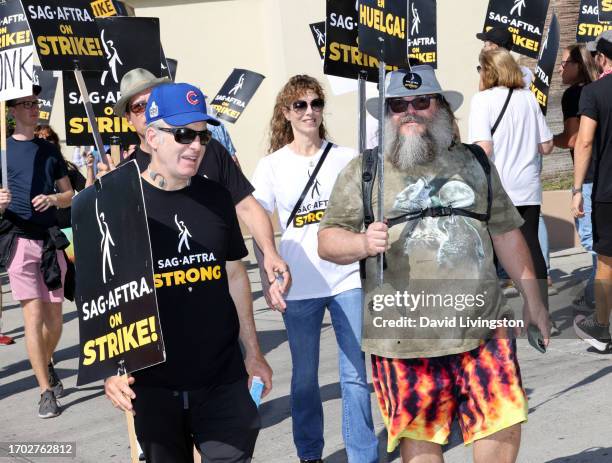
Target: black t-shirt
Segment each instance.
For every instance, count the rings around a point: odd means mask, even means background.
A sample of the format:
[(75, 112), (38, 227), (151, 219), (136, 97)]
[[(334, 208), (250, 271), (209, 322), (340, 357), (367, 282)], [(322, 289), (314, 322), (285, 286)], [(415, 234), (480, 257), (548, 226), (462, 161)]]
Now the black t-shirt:
[(579, 106), (579, 112), (581, 116), (585, 116), (598, 122), (593, 145), (594, 175), (593, 200), (601, 202), (612, 202), (612, 156), (612, 73), (584, 87), (581, 96)]
[[(76, 167), (77, 166), (67, 164), (67, 174), (71, 185), (75, 193), (80, 191), (84, 189), (86, 184), (86, 180), (85, 178)], [(67, 228), (71, 227), (71, 207), (66, 208), (58, 208), (56, 211), (57, 222), (60, 228)]]
[(163, 387), (177, 390), (191, 390), (210, 385), (231, 383), (247, 375), (238, 341), (239, 321), (234, 303), (230, 295), (225, 265), (227, 261), (238, 260), (248, 255), (229, 193), (217, 183), (200, 177), (194, 177), (189, 187), (176, 191), (165, 191), (152, 186), (146, 181), (142, 181), (154, 264), (154, 276), (162, 330), (166, 349), (166, 362), (134, 373), (137, 385)]
[(56, 225), (56, 208), (50, 208), (43, 212), (36, 212), (32, 205), (32, 199), (41, 194), (47, 195), (55, 193), (55, 182), (67, 175), (66, 163), (56, 146), (45, 140), (37, 138), (27, 141), (19, 141), (10, 136), (7, 142), (8, 183), (12, 198), (8, 209), (20, 218), (46, 228)]
[[(198, 174), (217, 182), (224, 186), (231, 194), (234, 205), (239, 203), (243, 199), (255, 190), (243, 173), (236, 165), (231, 156), (221, 143), (212, 138), (207, 145), (203, 159), (198, 170)], [(138, 147), (130, 156), (121, 162), (122, 163), (135, 159), (141, 172), (147, 168), (150, 162), (150, 155), (144, 152)]]
[[(566, 89), (563, 94), (561, 103), (562, 107), (563, 119), (565, 121), (570, 118), (575, 117), (580, 118), (579, 107), (580, 96), (584, 85), (579, 84), (575, 84)], [(592, 159), (583, 183), (593, 183), (593, 177), (594, 163)], [(570, 149), (572, 160), (574, 160), (574, 150)]]

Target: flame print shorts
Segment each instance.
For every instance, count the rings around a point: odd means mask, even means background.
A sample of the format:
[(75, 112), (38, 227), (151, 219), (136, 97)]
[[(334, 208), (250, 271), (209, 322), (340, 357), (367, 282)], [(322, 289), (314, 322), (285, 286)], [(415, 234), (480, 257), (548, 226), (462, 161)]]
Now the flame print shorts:
[(392, 452), (403, 438), (426, 441), (439, 444), (447, 443), (453, 419), (457, 414), (465, 445), (518, 423), (526, 421), (528, 409), (526, 396), (522, 384), (516, 353), (516, 341), (511, 339), (494, 338), (484, 342), (474, 350), (458, 354), (432, 358), (394, 359), (372, 355), (373, 382), (379, 405), (388, 433), (387, 452)]

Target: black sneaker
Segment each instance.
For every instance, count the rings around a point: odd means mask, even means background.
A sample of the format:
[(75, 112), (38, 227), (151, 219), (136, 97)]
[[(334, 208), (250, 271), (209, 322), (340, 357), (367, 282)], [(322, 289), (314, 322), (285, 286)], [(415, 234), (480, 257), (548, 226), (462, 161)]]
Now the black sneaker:
[(52, 390), (47, 390), (41, 394), (41, 398), (39, 402), (39, 409), (38, 416), (43, 419), (55, 417), (61, 413), (59, 405), (56, 399)]
[(308, 460), (300, 459), (300, 463), (323, 463), (323, 460), (321, 459)]
[(589, 315), (594, 313), (595, 307), (593, 303), (587, 300), (584, 294), (572, 301), (574, 313), (577, 315)]
[(600, 325), (597, 321), (594, 313), (588, 316), (579, 316), (574, 319), (574, 329), (578, 337), (579, 337), (591, 345), (596, 349), (602, 352), (606, 351), (612, 342), (609, 325)]
[(64, 391), (63, 384), (60, 379), (56, 372), (52, 363), (48, 363), (48, 379), (50, 387), (54, 394), (55, 398), (62, 398)]

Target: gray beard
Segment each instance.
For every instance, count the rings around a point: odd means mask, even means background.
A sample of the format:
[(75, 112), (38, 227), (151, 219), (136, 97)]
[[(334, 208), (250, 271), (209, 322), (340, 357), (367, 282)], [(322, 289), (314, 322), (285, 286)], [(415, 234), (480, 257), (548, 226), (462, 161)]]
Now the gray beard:
[(407, 136), (399, 134), (399, 129), (388, 118), (385, 125), (385, 153), (390, 162), (400, 170), (408, 170), (416, 166), (428, 163), (434, 160), (438, 152), (451, 146), (454, 137), (453, 122), (450, 114), (445, 109), (439, 109), (432, 120), (428, 120), (417, 115), (413, 116), (407, 115), (401, 119), (401, 123), (413, 121), (426, 124), (426, 130), (421, 134)]

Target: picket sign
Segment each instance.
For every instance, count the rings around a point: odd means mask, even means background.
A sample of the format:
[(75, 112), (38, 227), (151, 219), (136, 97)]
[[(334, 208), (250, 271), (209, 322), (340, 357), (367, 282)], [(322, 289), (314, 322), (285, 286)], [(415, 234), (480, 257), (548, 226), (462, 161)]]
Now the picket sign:
[[(133, 415), (131, 411), (124, 411), (128, 431), (128, 435), (130, 446), (130, 457), (131, 463), (138, 463), (139, 459), (138, 444), (136, 436), (134, 419)], [(124, 381), (127, 386), (129, 377), (126, 369), (125, 360), (120, 360), (118, 363), (118, 374)]]
[(77, 67), (74, 71), (75, 78), (82, 98), (87, 117), (89, 122), (96, 147), (104, 163), (110, 168), (109, 163), (106, 157), (104, 146), (97, 122), (96, 121), (95, 115), (86, 85), (81, 70), (79, 70), (77, 65)]

